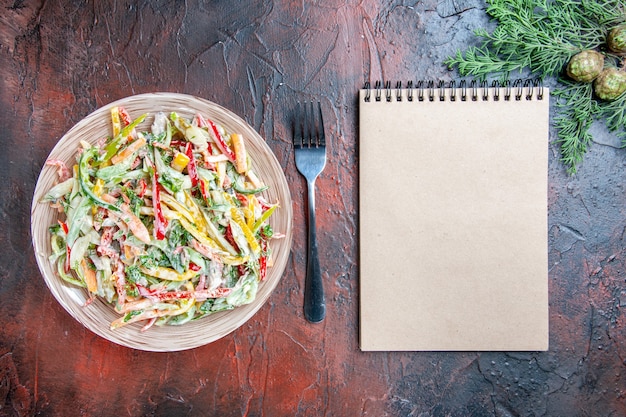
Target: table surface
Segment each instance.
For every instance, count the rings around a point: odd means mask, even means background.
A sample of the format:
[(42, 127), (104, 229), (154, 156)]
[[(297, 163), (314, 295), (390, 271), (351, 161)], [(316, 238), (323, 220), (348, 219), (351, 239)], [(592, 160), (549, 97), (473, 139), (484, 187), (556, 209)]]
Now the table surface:
[[(555, 145), (549, 144), (549, 255), (550, 349), (546, 352), (360, 352), (358, 344), (358, 133), (357, 90), (368, 80), (454, 79), (457, 75), (441, 64), (446, 57), (476, 40), (472, 29), (488, 24), (482, 0), (333, 1), (307, 2), (254, 0), (247, 2), (225, 1), (14, 1), (3, 1), (0, 16), (0, 125), (3, 131), (0, 164), (0, 416), (122, 416), (619, 416), (626, 415), (626, 341), (623, 308), (626, 304), (626, 190), (626, 154), (604, 130), (595, 127), (595, 141), (576, 175), (566, 174)], [(229, 108), (256, 129), (272, 148), (286, 174), (294, 202), (294, 241), (286, 271), (268, 302), (242, 327), (214, 343), (187, 351), (168, 353), (143, 352), (115, 345), (84, 329), (52, 298), (37, 268), (30, 239), (30, 206), (37, 176), (51, 148), (70, 127), (98, 107), (127, 95), (158, 91), (179, 92), (203, 97)], [(292, 113), (298, 101), (321, 100), (330, 145), (327, 166), (317, 183), (318, 235), (329, 313), (322, 324), (308, 324), (302, 313), (306, 250), (305, 183), (296, 171), (290, 142)]]

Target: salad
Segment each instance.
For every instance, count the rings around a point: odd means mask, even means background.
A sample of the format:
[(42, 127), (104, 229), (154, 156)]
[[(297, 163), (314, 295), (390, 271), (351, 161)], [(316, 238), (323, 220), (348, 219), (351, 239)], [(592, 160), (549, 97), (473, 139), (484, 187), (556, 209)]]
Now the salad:
[(113, 305), (120, 317), (111, 323), (112, 329), (141, 321), (144, 331), (154, 325), (180, 325), (216, 312), (231, 309), (253, 301), (271, 263), (270, 240), (282, 237), (273, 231), (268, 221), (279, 202), (268, 202), (262, 195), (267, 188), (254, 171), (241, 134), (226, 131), (223, 127), (199, 114), (188, 120), (175, 113), (156, 113), (149, 129), (141, 132), (138, 127), (149, 117), (146, 113), (133, 120), (123, 107), (113, 107), (111, 111), (112, 135), (92, 144), (82, 141), (73, 167), (68, 167), (61, 160), (48, 160), (45, 164), (57, 167), (60, 182), (50, 189), (43, 199), (64, 214), (58, 222), (50, 227), (52, 253), (49, 258), (64, 281), (87, 289), (89, 296), (86, 305), (98, 297)]

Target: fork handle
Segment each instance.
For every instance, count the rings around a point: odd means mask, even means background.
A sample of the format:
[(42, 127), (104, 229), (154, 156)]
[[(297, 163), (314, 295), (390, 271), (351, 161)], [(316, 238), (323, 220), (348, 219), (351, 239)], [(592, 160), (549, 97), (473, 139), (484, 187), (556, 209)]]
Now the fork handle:
[(319, 260), (316, 233), (315, 198), (315, 185), (314, 181), (307, 181), (308, 193), (308, 243), (307, 272), (305, 280), (304, 307), (305, 318), (309, 321), (315, 323), (320, 322), (325, 318), (326, 308), (321, 270)]

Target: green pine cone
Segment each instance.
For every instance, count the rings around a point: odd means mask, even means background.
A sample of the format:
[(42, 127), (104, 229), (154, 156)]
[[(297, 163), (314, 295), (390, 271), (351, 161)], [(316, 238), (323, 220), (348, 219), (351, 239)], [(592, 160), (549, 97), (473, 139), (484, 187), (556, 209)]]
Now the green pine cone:
[(615, 100), (626, 91), (626, 72), (621, 71), (616, 68), (606, 68), (596, 79), (594, 82), (594, 90), (597, 97), (604, 100)]
[(623, 24), (612, 29), (609, 33), (607, 39), (607, 43), (610, 50), (616, 53), (626, 53), (626, 25)]
[(604, 64), (604, 55), (594, 50), (585, 50), (573, 56), (567, 65), (566, 72), (569, 77), (576, 81), (587, 83), (592, 82), (602, 71)]

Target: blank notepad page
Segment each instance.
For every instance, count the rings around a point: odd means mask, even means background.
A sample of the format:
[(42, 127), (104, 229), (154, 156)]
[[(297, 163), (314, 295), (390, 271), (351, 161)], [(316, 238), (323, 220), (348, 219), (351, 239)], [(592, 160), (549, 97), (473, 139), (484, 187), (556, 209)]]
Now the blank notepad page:
[(391, 91), (361, 90), (359, 101), (360, 346), (363, 351), (397, 351), (504, 350), (511, 351), (546, 350), (548, 346), (547, 217), (547, 177), (549, 94), (547, 89), (530, 86), (518, 99), (505, 88), (480, 89), (475, 101), (470, 95), (461, 101), (461, 89), (441, 88), (424, 93), (421, 102), (417, 90), (401, 89)]

